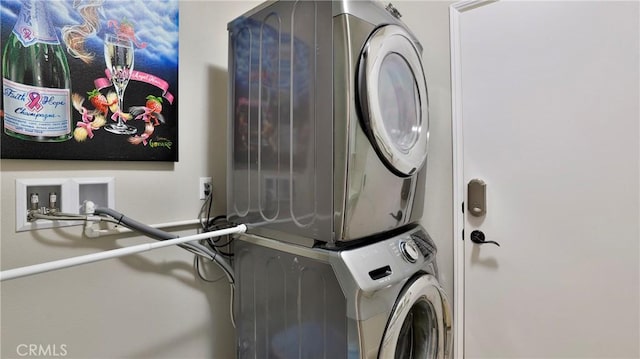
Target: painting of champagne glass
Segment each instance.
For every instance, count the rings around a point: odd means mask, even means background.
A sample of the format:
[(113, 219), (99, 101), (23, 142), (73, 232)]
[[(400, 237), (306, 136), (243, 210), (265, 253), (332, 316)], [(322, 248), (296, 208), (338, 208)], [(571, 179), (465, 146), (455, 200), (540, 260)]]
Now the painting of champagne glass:
[(2, 0), (0, 4), (2, 83), (0, 154), (2, 158), (23, 159), (162, 161), (178, 161), (178, 0)]

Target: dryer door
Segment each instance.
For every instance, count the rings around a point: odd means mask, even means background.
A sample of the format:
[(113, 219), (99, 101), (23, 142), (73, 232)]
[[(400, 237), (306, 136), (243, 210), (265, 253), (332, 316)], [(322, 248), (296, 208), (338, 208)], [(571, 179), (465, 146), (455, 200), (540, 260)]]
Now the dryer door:
[(391, 315), (388, 321), (378, 355), (378, 359), (398, 358), (413, 358), (418, 359), (435, 358), (442, 359), (450, 357), (451, 339), (451, 318), (449, 304), (435, 277), (431, 275), (421, 275), (409, 281), (401, 293), (395, 304)]
[(402, 27), (395, 25), (387, 25), (376, 29), (366, 43), (361, 56), (358, 71), (358, 95), (362, 125), (372, 144), (387, 167), (399, 176), (408, 176), (413, 174), (423, 166), (427, 156), (428, 128), (428, 110), (427, 89), (422, 64), (420, 52), (409, 34)]

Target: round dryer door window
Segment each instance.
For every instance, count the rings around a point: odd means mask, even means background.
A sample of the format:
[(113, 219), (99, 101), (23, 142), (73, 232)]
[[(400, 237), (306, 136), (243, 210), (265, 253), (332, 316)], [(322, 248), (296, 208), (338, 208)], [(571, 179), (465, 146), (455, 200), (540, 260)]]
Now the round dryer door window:
[(396, 302), (386, 327), (378, 356), (381, 359), (394, 358), (398, 359), (403, 358), (425, 359), (432, 358), (444, 359), (449, 357), (451, 332), (451, 321), (449, 305), (446, 297), (441, 290), (436, 279), (431, 275), (422, 275), (409, 282), (403, 290)]
[(408, 176), (413, 174), (423, 166), (427, 156), (428, 128), (428, 112), (427, 89), (422, 64), (420, 52), (408, 33), (402, 27), (395, 25), (388, 25), (379, 28), (371, 35), (362, 53), (358, 71), (359, 80), (358, 90), (363, 127), (374, 147), (387, 167), (400, 176)]

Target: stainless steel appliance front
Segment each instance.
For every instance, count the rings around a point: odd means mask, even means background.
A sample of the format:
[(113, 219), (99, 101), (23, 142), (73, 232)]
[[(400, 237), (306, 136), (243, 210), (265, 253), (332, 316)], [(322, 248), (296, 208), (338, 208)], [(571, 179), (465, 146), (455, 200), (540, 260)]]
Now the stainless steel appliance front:
[(333, 243), (351, 241), (386, 232), (416, 221), (422, 216), (423, 211), (428, 132), (428, 108), (426, 86), (421, 60), (421, 46), (408, 29), (393, 15), (376, 3), (359, 1), (277, 1), (266, 3), (229, 23), (230, 112), (227, 211), (230, 221), (250, 224), (250, 232), (282, 240), (310, 245), (317, 241)]
[(392, 237), (354, 249), (335, 251), (299, 246), (254, 235), (242, 235), (236, 243), (236, 256), (234, 267), (237, 277), (237, 293), (235, 303), (236, 327), (238, 335), (238, 358), (361, 358), (372, 359), (403, 358), (444, 359), (450, 357), (452, 332), (450, 307), (439, 283), (435, 260), (435, 247), (422, 228), (418, 226)]

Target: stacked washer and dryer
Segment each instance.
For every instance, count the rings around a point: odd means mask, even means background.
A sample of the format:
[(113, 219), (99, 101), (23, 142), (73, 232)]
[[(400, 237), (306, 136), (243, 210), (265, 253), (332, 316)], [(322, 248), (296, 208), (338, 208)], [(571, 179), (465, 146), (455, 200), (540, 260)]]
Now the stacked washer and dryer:
[(399, 13), (392, 7), (373, 2), (341, 1), (268, 1), (229, 23), (230, 115), (228, 161), (228, 220), (248, 225), (249, 230), (235, 240), (236, 297), (235, 310), (239, 358), (447, 358), (451, 354), (451, 309), (438, 280), (435, 244), (418, 222), (423, 214), (428, 136), (428, 98), (419, 42), (399, 19)]

